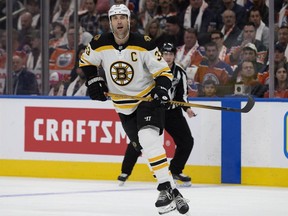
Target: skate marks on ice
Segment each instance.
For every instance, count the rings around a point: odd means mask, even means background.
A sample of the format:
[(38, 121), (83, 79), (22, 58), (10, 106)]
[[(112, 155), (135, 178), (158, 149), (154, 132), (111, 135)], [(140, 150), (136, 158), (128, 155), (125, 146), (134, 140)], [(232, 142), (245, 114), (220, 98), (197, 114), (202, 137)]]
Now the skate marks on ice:
[[(48, 179), (26, 178), (0, 177), (0, 215), (7, 216), (104, 216), (155, 216), (159, 215), (155, 204), (158, 194), (155, 182), (128, 182), (120, 188), (117, 181), (68, 180), (58, 179)], [(288, 216), (287, 202), (288, 198), (288, 188), (257, 187), (226, 185), (205, 185), (193, 184), (192, 187), (179, 189), (183, 196), (189, 200), (190, 209), (189, 214), (195, 216), (229, 216), (256, 216), (254, 215), (269, 216), (273, 215), (282, 216)], [(174, 211), (163, 215), (166, 216), (177, 216), (182, 215)]]

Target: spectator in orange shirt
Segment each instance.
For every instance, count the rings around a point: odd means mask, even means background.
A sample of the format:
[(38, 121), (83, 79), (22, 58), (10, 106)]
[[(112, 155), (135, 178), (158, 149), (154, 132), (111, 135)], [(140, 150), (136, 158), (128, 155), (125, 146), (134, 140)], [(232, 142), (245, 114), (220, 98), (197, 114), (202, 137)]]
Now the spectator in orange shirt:
[(228, 83), (233, 72), (232, 68), (227, 64), (223, 61), (219, 60), (218, 55), (219, 52), (217, 44), (214, 42), (210, 42), (205, 45), (206, 59), (202, 60), (198, 68), (194, 78), (194, 81), (199, 84), (198, 92), (201, 96), (202, 92), (201, 87), (203, 83), (207, 80), (213, 80), (216, 84), (218, 86), (224, 86)]
[(54, 49), (60, 46), (65, 44), (65, 42), (66, 38), (64, 36), (66, 32), (66, 28), (65, 27), (62, 23), (58, 22), (53, 22), (51, 26), (52, 28), (51, 33), (50, 31), (49, 46), (50, 52)]
[(63, 73), (70, 73), (74, 66), (75, 65), (76, 53), (74, 49), (74, 41), (75, 29), (71, 27), (68, 31), (67, 40), (68, 38), (68, 43), (58, 47), (53, 51), (50, 57), (49, 62), (49, 69), (51, 70), (55, 70), (57, 71), (62, 70)]

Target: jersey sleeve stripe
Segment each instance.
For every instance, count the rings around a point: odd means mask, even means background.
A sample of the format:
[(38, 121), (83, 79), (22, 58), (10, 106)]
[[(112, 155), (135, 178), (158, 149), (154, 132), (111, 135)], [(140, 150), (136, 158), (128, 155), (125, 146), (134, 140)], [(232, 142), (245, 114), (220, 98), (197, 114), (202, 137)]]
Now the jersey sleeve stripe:
[[(85, 59), (84, 59), (83, 55), (79, 62), (79, 67), (90, 66), (91, 65), (95, 65), (93, 64), (87, 60)], [(98, 66), (97, 64), (96, 66)]]
[(170, 68), (168, 67), (163, 68), (162, 70), (158, 71), (157, 72), (153, 74), (153, 78), (155, 79), (157, 77), (161, 75), (161, 76), (165, 76), (172, 80), (173, 79), (173, 75), (170, 71)]

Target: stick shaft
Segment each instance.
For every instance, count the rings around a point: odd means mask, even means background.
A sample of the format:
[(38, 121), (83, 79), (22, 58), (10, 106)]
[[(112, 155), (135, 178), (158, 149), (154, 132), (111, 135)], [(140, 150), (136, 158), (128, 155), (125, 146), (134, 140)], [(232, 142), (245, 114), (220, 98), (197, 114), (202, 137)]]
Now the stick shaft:
[[(197, 104), (184, 102), (176, 101), (169, 101), (169, 103), (180, 106), (193, 107), (203, 108), (207, 109), (218, 110), (222, 110), (236, 112), (241, 112), (246, 113), (250, 111), (253, 107), (255, 102), (253, 98), (250, 96), (248, 96), (248, 101), (246, 105), (242, 109), (227, 107), (221, 107), (209, 105)], [(146, 98), (137, 96), (126, 95), (111, 93), (107, 93), (107, 96), (125, 99), (131, 99), (143, 101), (151, 101), (154, 99), (150, 98)]]

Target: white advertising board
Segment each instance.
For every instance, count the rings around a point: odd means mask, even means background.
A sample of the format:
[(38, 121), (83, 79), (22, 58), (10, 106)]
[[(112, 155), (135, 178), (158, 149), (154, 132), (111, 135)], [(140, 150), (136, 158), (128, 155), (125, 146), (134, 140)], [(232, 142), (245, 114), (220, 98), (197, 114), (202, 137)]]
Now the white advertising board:
[(285, 121), (287, 123), (287, 116), (285, 116), (288, 111), (288, 103), (278, 102), (258, 102), (252, 110), (246, 115), (242, 115), (242, 132), (241, 136), (242, 144), (242, 166), (247, 167), (265, 167), (284, 168), (288, 168), (287, 147), (287, 127), (285, 131)]
[[(120, 122), (111, 102), (100, 102), (88, 100), (66, 99), (67, 100), (53, 99), (14, 99), (0, 98), (0, 159), (75, 161), (100, 162), (121, 162), (124, 154), (127, 142), (127, 138), (123, 133)], [(194, 110), (197, 115), (195, 118), (187, 119), (195, 141), (193, 150), (187, 164), (200, 165), (221, 166), (221, 112), (195, 108)], [(168, 156), (172, 157), (174, 150), (174, 146), (169, 144), (173, 141), (166, 134), (164, 138), (164, 144), (168, 151)], [(204, 102), (204, 104), (219, 106), (221, 102)], [(141, 158), (138, 163), (147, 163)]]

